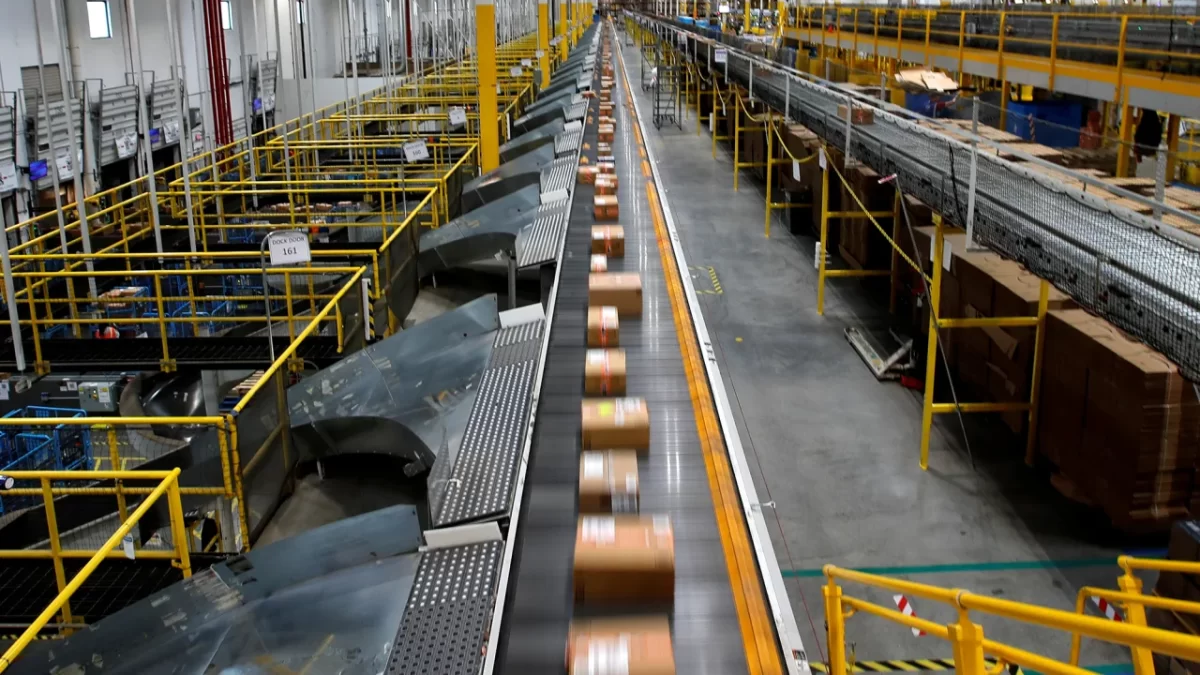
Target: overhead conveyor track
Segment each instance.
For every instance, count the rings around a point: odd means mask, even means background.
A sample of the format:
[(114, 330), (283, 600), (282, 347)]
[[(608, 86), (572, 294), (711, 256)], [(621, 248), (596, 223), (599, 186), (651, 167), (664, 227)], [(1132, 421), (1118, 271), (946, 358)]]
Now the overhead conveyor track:
[[(744, 42), (726, 35), (719, 41), (698, 33), (694, 27), (642, 15), (638, 20), (700, 65), (816, 133), (829, 146), (887, 176), (896, 174), (899, 188), (926, 203), (952, 223), (966, 228), (975, 241), (1017, 262), (1072, 296), (1076, 301), (1142, 339), (1180, 365), (1189, 378), (1200, 377), (1200, 348), (1193, 338), (1200, 330), (1200, 218), (1192, 214), (1023, 153), (1019, 146), (999, 144), (977, 137), (973, 142), (956, 140), (909, 111), (841, 88), (744, 49)], [(852, 125), (844, 112), (851, 105), (873, 109), (873, 123)], [(728, 56), (721, 65), (714, 61), (718, 48)], [(1157, 215), (1140, 215), (1134, 208)]]

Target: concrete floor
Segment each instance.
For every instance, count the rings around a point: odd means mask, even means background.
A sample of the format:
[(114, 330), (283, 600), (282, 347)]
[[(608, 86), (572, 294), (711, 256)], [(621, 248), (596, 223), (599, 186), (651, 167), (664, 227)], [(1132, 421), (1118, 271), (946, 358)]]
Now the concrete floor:
[[(1049, 485), (1046, 474), (1024, 468), (1021, 445), (988, 420), (970, 420), (969, 432), (976, 468), (967, 459), (956, 419), (943, 419), (934, 436), (928, 473), (918, 467), (921, 401), (919, 395), (896, 385), (877, 382), (842, 336), (845, 326), (886, 323), (886, 297), (854, 282), (836, 281), (827, 288), (826, 315), (817, 316), (812, 237), (794, 236), (777, 220), (769, 240), (763, 236), (764, 189), (743, 173), (739, 192), (733, 192), (731, 150), (719, 147), (714, 161), (707, 129), (697, 135), (695, 113), (679, 127), (656, 129), (649, 123), (650, 97), (637, 86), (641, 54), (626, 46), (624, 54), (644, 123), (690, 267), (713, 268), (723, 292), (700, 297), (761, 499), (776, 502), (773, 541), (811, 660), (822, 661), (825, 653), (820, 566), (829, 563), (858, 568), (872, 567), (916, 581), (1071, 610), (1081, 585), (1115, 586), (1119, 548), (1094, 515), (1061, 498)], [(930, 637), (915, 637), (904, 627), (864, 616), (851, 619), (847, 634), (859, 659), (951, 658), (949, 644)], [(986, 636), (1053, 657), (1067, 658), (1069, 635), (980, 617)], [(1128, 663), (1128, 651), (1085, 641), (1084, 665)], [(946, 624), (955, 619), (951, 608), (914, 600), (917, 615)], [(891, 607), (891, 594), (849, 586), (846, 593)], [(693, 270), (698, 289), (709, 289), (709, 272)]]

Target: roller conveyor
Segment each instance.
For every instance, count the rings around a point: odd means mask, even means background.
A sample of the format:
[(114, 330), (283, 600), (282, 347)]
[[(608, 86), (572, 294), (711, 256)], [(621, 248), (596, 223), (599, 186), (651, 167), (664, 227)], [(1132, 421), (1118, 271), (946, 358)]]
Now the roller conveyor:
[[(651, 445), (649, 455), (638, 460), (642, 514), (669, 515), (675, 532), (676, 581), (674, 610), (670, 611), (677, 672), (738, 673), (748, 668), (689, 391), (645, 184), (632, 117), (624, 106), (623, 74), (619, 68), (612, 101), (616, 123), (613, 149), (620, 186), (618, 196), (626, 240), (625, 258), (609, 260), (609, 271), (637, 271), (642, 277), (644, 300), (641, 318), (622, 317), (620, 347), (625, 350), (629, 375), (628, 395), (646, 398), (651, 417)], [(574, 188), (556, 286), (550, 304), (550, 331), (522, 499), (513, 509), (520, 508), (509, 575), (500, 582), (509, 584), (492, 672), (502, 673), (563, 672), (568, 627), (575, 612), (572, 595), (572, 564), (577, 520), (576, 501), (580, 446), (587, 303), (593, 186), (578, 183)], [(581, 132), (591, 162), (596, 161), (597, 125), (589, 124)]]

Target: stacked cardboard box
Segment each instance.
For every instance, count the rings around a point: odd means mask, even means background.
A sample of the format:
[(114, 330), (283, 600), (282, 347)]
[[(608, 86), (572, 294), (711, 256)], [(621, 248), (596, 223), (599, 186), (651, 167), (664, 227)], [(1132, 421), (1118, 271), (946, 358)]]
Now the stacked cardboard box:
[[(857, 269), (888, 269), (891, 261), (891, 247), (887, 240), (865, 215), (861, 217), (850, 218), (844, 217), (838, 221), (840, 255), (849, 265)], [(864, 165), (856, 164), (846, 169), (845, 173), (849, 189), (832, 175), (830, 181), (836, 180), (841, 191), (841, 201), (846, 211), (863, 212), (860, 203), (872, 212), (893, 211), (896, 189), (890, 184), (879, 185), (879, 174)], [(893, 218), (876, 216), (875, 220), (891, 235)]]
[(1181, 376), (1177, 367), (1157, 352), (1127, 336), (1106, 321), (1080, 310), (1052, 311), (1048, 317), (1038, 440), (1041, 453), (1055, 465), (1074, 495), (1101, 507), (1117, 527), (1131, 531), (1156, 530), (1187, 514), (1191, 506), (1200, 441), (1200, 409), (1193, 386)]
[[(1036, 316), (1041, 280), (1018, 264), (991, 253), (967, 251), (965, 234), (956, 233), (944, 236), (940, 317), (945, 318), (1009, 317)], [(958, 384), (975, 399), (996, 402), (1025, 402), (1029, 400), (1035, 335), (1035, 328), (988, 328), (950, 329), (942, 332), (942, 344)], [(926, 260), (932, 260), (931, 245), (935, 228), (919, 228), (914, 231), (917, 249)], [(1004, 422), (1016, 433), (1023, 433), (1027, 425), (1027, 415), (1019, 412), (1003, 413)], [(1052, 287), (1050, 294), (1050, 309), (1061, 309), (1074, 306), (1069, 297)]]

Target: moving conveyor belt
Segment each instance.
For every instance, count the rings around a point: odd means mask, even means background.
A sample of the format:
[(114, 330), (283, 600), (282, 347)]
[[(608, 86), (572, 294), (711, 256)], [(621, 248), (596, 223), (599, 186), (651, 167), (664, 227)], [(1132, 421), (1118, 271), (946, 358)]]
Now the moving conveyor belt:
[[(616, 63), (617, 76), (613, 94), (615, 137), (612, 145), (619, 184), (618, 196), (626, 240), (625, 257), (609, 259), (609, 271), (639, 271), (643, 285), (643, 316), (621, 319), (620, 346), (626, 351), (629, 396), (646, 398), (651, 418), (651, 445), (648, 455), (638, 459), (642, 514), (669, 515), (674, 528), (676, 572), (674, 609), (670, 612), (677, 672), (684, 673), (746, 673), (748, 665), (726, 561), (670, 301), (632, 115), (625, 106), (624, 74)], [(494, 673), (562, 673), (569, 625), (573, 616), (572, 571), (577, 520), (577, 501), (589, 265), (594, 187), (575, 185), (552, 311), (550, 334), (520, 514)], [(596, 162), (597, 130), (594, 120), (583, 128), (584, 155)]]

